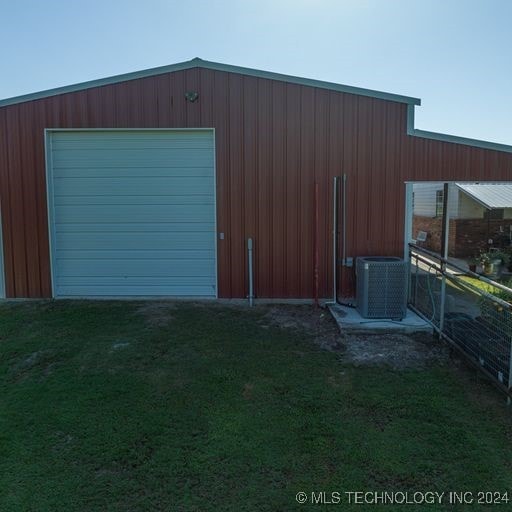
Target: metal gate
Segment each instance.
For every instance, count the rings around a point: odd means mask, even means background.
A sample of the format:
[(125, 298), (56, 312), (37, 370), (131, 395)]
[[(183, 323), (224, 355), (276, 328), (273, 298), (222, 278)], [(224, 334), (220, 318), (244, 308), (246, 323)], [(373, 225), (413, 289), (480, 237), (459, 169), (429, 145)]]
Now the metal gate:
[(491, 379), (512, 398), (512, 304), (512, 289), (465, 269), (430, 251), (410, 243), (411, 270), (409, 292), (409, 306), (424, 318), (429, 321), (442, 338), (461, 353)]

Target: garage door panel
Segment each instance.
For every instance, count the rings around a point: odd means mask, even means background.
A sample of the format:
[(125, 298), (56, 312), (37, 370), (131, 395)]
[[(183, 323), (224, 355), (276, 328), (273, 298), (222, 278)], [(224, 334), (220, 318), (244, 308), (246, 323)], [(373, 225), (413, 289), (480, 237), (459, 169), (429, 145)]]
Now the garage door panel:
[(145, 286), (151, 287), (158, 286), (201, 286), (210, 287), (215, 286), (215, 277), (193, 276), (169, 276), (165, 277), (137, 276), (122, 277), (108, 276), (97, 276), (63, 276), (59, 281), (61, 285), (66, 286), (136, 286), (140, 287)]
[(101, 223), (107, 220), (115, 222), (127, 222), (132, 223), (139, 222), (143, 223), (148, 222), (166, 222), (171, 218), (175, 221), (187, 223), (200, 222), (212, 217), (214, 214), (214, 205), (160, 205), (149, 204), (145, 205), (118, 205), (114, 208), (110, 205), (88, 205), (66, 206), (56, 206), (55, 211), (57, 216), (69, 222), (86, 222)]
[[(119, 195), (115, 196), (109, 195), (100, 196), (88, 195), (82, 196), (58, 196), (54, 198), (54, 202), (55, 206), (92, 205), (143, 205), (148, 203), (148, 196), (126, 195), (125, 196)], [(214, 205), (214, 198), (210, 196), (200, 195), (160, 195), (158, 196), (152, 196), (152, 203), (162, 205), (182, 205), (186, 204), (195, 205)]]
[[(142, 233), (173, 233), (169, 238), (174, 237), (174, 233), (189, 232), (213, 233), (216, 225), (212, 222), (177, 223), (179, 222), (157, 222), (159, 223), (139, 222), (132, 223), (126, 222), (115, 223), (109, 222), (101, 223), (79, 222), (75, 223), (69, 222), (56, 222), (57, 237), (61, 233), (125, 233), (137, 233), (137, 237)], [(163, 237), (166, 235), (159, 235)]]
[(89, 276), (122, 277), (137, 276), (141, 277), (176, 276), (190, 277), (193, 276), (202, 276), (207, 277), (211, 276), (211, 259), (194, 260), (182, 259), (164, 259), (147, 261), (142, 259), (126, 260), (104, 259), (94, 259), (85, 258), (81, 259), (61, 259), (57, 261), (59, 271), (58, 276), (80, 276), (84, 277)]
[(213, 260), (215, 256), (214, 250), (191, 250), (187, 249), (169, 250), (164, 250), (156, 248), (143, 250), (138, 249), (132, 250), (123, 249), (121, 250), (85, 250), (62, 250), (56, 251), (56, 257), (58, 260), (67, 259), (81, 259), (86, 255), (88, 259), (94, 260), (107, 259), (113, 259), (120, 260), (125, 259), (129, 260), (142, 259), (148, 260), (195, 259), (206, 259)]
[(127, 236), (123, 233), (115, 232), (61, 232), (56, 235), (57, 245), (60, 251), (69, 250), (128, 250), (140, 250), (141, 246), (146, 249), (173, 250), (184, 250), (182, 249), (206, 251), (211, 250), (215, 243), (214, 233), (210, 232), (173, 232), (171, 237), (170, 233), (164, 236), (159, 232), (142, 232), (137, 234), (137, 236)]
[(154, 166), (152, 167), (142, 164), (136, 167), (101, 167), (61, 168), (54, 169), (54, 178), (128, 178), (133, 177), (137, 178), (170, 177), (212, 177), (214, 173), (211, 166), (201, 167), (192, 167), (172, 166), (170, 161), (167, 166), (163, 167)]
[(54, 195), (58, 197), (64, 195), (133, 195), (206, 195), (211, 197), (214, 183), (213, 177), (181, 177), (169, 178), (164, 177), (90, 178), (75, 178), (54, 178)]
[(107, 167), (138, 167), (139, 165), (158, 166), (167, 166), (171, 159), (175, 166), (188, 167), (205, 167), (210, 165), (212, 150), (210, 149), (199, 148), (192, 151), (189, 149), (165, 149), (153, 150), (149, 149), (132, 149), (112, 151), (108, 150), (89, 150), (85, 149), (53, 151), (52, 156), (52, 161), (54, 169), (65, 168), (96, 167), (96, 166)]
[(77, 132), (52, 132), (51, 139), (51, 200), (54, 293), (58, 296), (160, 296), (216, 296), (215, 185), (213, 132), (166, 131), (162, 132)]
[(154, 297), (210, 297), (215, 294), (215, 286), (194, 285), (170, 286), (159, 285), (153, 286), (137, 286), (130, 284), (125, 286), (107, 285), (99, 285), (69, 286), (59, 285), (56, 290), (57, 295), (63, 297), (135, 297), (139, 296)]
[(151, 149), (157, 151), (164, 150), (213, 149), (213, 144), (210, 136), (201, 139), (195, 134), (187, 138), (170, 139), (165, 137), (156, 139), (154, 133), (145, 137), (139, 137), (126, 140), (126, 135), (122, 138), (98, 138), (85, 141), (78, 139), (57, 140), (52, 146), (52, 150), (56, 152), (73, 150), (78, 151), (90, 150), (95, 152), (106, 151), (110, 152), (115, 151), (130, 151)]
[(141, 144), (144, 148), (151, 147), (168, 147), (213, 148), (213, 140), (211, 130), (188, 130), (174, 131), (171, 138), (169, 135), (170, 131), (165, 130), (123, 131), (124, 130), (102, 131), (90, 131), (88, 132), (71, 130), (73, 131), (62, 131), (58, 133), (58, 137), (54, 137), (52, 141), (52, 149), (77, 148), (77, 149), (110, 147), (114, 148), (121, 147), (133, 147), (133, 145)]

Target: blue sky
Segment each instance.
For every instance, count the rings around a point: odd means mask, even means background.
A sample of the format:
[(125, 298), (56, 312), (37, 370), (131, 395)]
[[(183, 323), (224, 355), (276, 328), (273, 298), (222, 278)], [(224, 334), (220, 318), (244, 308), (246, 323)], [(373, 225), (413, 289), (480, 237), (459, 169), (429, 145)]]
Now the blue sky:
[(200, 0), (122, 0), (1, 0), (0, 35), (0, 56), (1, 62), (0, 99), (45, 89), (186, 60), (194, 57), (418, 97), (422, 98), (422, 106), (416, 108), (416, 128), (512, 144), (512, 2), (505, 0), (263, 0), (256, 1)]

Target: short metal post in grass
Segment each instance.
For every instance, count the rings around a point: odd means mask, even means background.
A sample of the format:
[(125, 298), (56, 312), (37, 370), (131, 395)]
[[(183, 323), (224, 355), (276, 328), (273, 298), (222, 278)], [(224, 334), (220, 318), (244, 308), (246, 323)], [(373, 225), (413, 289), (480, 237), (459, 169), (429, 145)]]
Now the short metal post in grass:
[(247, 242), (248, 256), (248, 263), (249, 285), (249, 306), (253, 306), (254, 293), (253, 286), (253, 241), (250, 237)]

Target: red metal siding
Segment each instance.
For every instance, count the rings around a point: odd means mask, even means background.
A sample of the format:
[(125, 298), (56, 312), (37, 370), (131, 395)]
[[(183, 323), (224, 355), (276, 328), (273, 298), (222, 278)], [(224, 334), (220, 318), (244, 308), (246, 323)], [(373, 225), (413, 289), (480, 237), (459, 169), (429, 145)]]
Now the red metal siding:
[[(247, 296), (246, 239), (252, 237), (255, 242), (255, 290), (258, 297), (309, 298), (314, 297), (314, 183), (319, 183), (319, 296), (332, 296), (332, 178), (347, 173), (347, 256), (375, 254), (391, 255), (402, 253), (404, 214), (404, 180), (508, 180), (512, 175), (512, 154), (407, 136), (405, 104), (231, 73), (197, 68), (114, 84), (0, 108), (0, 184), (7, 296), (12, 297), (47, 297), (51, 295), (47, 219), (43, 128), (104, 128), (215, 127), (216, 133), (217, 200), (218, 231), (225, 233), (225, 239), (218, 241), (219, 297), (243, 297)], [(343, 293), (350, 293), (354, 274), (345, 268), (343, 279)], [(184, 95), (188, 90), (199, 91), (199, 101), (186, 102)]]

